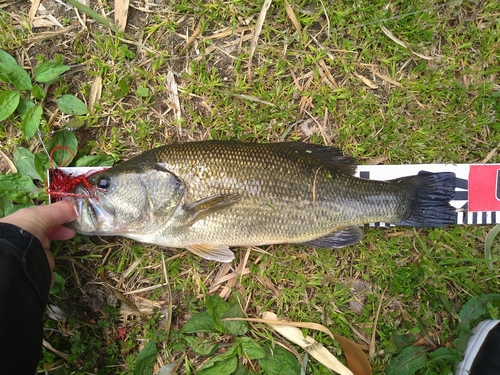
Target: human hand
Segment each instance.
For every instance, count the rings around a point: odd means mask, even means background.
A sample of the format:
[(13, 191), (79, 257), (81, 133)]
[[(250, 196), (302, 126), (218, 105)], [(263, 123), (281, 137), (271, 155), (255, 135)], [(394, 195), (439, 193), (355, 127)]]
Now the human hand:
[[(75, 220), (77, 216), (73, 207), (69, 201), (61, 201), (53, 204), (43, 206), (39, 206), (22, 209), (10, 215), (0, 219), (0, 222), (9, 223), (22, 228), (32, 234), (40, 240), (45, 251), (51, 270), (52, 271), (54, 267), (54, 260), (52, 254), (49, 249), (51, 240), (66, 240), (74, 237), (75, 231), (62, 225)], [(54, 278), (52, 274), (52, 282)]]

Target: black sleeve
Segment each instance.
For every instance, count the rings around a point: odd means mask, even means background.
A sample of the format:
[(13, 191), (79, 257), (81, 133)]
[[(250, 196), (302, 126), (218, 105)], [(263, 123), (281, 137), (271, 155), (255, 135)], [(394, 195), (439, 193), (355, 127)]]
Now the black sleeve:
[(37, 365), (41, 358), (43, 330), (42, 323), (42, 316), (45, 310), (51, 283), (51, 271), (42, 245), (38, 239), (21, 228), (10, 224), (0, 223), (0, 373), (5, 374), (35, 374)]

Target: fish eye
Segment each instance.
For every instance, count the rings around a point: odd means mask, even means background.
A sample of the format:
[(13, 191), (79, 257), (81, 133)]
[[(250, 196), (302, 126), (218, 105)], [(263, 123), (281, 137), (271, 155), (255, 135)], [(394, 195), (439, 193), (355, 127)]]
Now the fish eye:
[(110, 177), (108, 176), (103, 176), (99, 178), (97, 182), (97, 186), (101, 189), (107, 189), (109, 188), (111, 184)]

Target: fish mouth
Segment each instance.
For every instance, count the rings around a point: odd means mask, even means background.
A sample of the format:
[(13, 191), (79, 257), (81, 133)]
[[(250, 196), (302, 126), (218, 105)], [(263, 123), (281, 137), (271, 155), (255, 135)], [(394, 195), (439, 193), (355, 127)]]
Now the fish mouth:
[(70, 200), (77, 214), (77, 219), (68, 225), (78, 232), (84, 234), (92, 235), (107, 234), (111, 232), (115, 233), (117, 231), (115, 219), (115, 211), (113, 206), (105, 196), (94, 191), (90, 192), (83, 186), (76, 186), (74, 195), (65, 199)]

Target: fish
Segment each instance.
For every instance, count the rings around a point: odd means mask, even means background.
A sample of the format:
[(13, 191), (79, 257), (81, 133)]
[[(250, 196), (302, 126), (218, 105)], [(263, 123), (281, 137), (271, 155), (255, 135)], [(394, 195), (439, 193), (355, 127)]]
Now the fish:
[(76, 186), (73, 194), (68, 199), (72, 201), (79, 218), (70, 225), (78, 232), (86, 235), (123, 236), (142, 242), (173, 248), (185, 248), (205, 259), (226, 262), (235, 259), (231, 247), (256, 246), (290, 243), (332, 249), (357, 244), (363, 237), (361, 226), (367, 223), (382, 222), (415, 227), (442, 227), (456, 223), (456, 210), (449, 203), (453, 196), (456, 184), (455, 174), (451, 172), (432, 173), (423, 171), (416, 175), (385, 181), (368, 180), (354, 176), (357, 167), (354, 159), (338, 148), (298, 142), (256, 143), (233, 141), (199, 141), (167, 145), (152, 149), (108, 169), (88, 177), (87, 181)]

